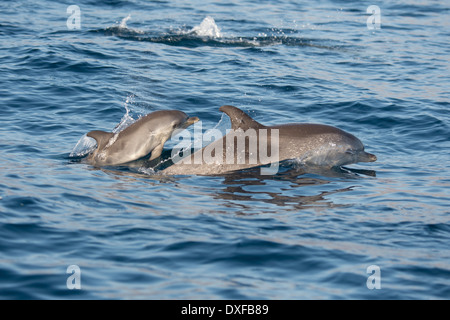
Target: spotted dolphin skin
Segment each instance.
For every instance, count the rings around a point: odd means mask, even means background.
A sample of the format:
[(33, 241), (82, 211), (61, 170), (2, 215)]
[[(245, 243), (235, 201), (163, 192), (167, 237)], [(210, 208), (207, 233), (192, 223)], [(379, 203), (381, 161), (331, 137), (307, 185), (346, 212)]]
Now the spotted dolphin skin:
[(196, 117), (190, 117), (183, 112), (174, 110), (166, 110), (164, 111), (156, 111), (141, 118), (122, 131), (117, 133), (98, 131), (89, 132), (87, 136), (96, 140), (97, 144), (97, 149), (87, 157), (87, 161), (91, 164), (97, 166), (111, 166), (123, 164), (139, 159), (151, 153), (150, 161), (161, 155), (165, 142), (169, 139), (174, 131), (180, 129), (184, 129), (200, 120)]
[[(189, 174), (208, 175), (221, 174), (258, 166), (277, 163), (284, 160), (297, 159), (305, 164), (330, 168), (360, 162), (372, 162), (377, 160), (376, 156), (364, 151), (364, 146), (360, 140), (351, 134), (335, 127), (319, 124), (287, 124), (271, 126), (262, 125), (238, 108), (226, 105), (219, 109), (230, 117), (232, 129), (228, 134), (202, 149), (195, 152), (165, 169), (163, 173), (171, 175), (184, 175)], [(252, 155), (255, 161), (230, 161), (227, 157), (231, 150), (234, 155), (243, 155), (249, 159)], [(229, 143), (240, 139), (247, 143)], [(256, 137), (252, 143), (251, 132)], [(261, 150), (264, 145), (266, 150)], [(234, 160), (238, 158), (234, 156)]]

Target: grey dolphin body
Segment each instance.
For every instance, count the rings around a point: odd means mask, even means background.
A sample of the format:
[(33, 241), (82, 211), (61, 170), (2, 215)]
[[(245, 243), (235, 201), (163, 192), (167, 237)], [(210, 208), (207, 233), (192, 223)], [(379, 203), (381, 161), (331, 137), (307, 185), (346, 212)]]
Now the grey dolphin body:
[(169, 139), (174, 131), (178, 129), (184, 129), (199, 120), (197, 117), (190, 117), (183, 112), (175, 110), (168, 110), (166, 111), (156, 111), (141, 118), (122, 131), (117, 133), (98, 131), (89, 132), (87, 136), (93, 138), (97, 141), (97, 148), (87, 159), (89, 163), (96, 166), (117, 165), (127, 163), (141, 158), (147, 155), (151, 152), (151, 161), (161, 155), (165, 142)]
[[(253, 119), (241, 110), (232, 106), (223, 106), (219, 109), (230, 117), (232, 129), (228, 134), (164, 170), (163, 173), (173, 175), (194, 174), (205, 175), (220, 174), (291, 159), (299, 159), (302, 163), (330, 168), (360, 162), (372, 162), (377, 160), (376, 156), (364, 151), (364, 146), (358, 138), (340, 129), (330, 126), (318, 124), (288, 124), (272, 126), (264, 126)], [(255, 154), (255, 151), (258, 155), (256, 162), (237, 163), (237, 157), (240, 153), (246, 159)], [(234, 151), (234, 162), (227, 161), (227, 152)], [(244, 138), (245, 144), (233, 143), (227, 143)], [(249, 132), (256, 133), (257, 139), (251, 141)], [(263, 145), (267, 145), (265, 154), (260, 152)], [(208, 158), (211, 154), (215, 157), (213, 161)], [(277, 139), (273, 139), (275, 133), (279, 134)], [(277, 152), (277, 158), (271, 157)], [(267, 154), (273, 154), (269, 158)], [(222, 154), (217, 156), (217, 152)]]

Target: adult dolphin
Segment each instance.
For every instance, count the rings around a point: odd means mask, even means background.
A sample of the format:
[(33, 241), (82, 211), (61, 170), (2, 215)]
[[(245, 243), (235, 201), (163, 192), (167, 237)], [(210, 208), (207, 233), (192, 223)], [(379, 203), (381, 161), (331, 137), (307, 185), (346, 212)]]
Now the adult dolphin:
[(189, 117), (186, 113), (175, 110), (165, 110), (163, 111), (155, 111), (141, 118), (122, 131), (117, 133), (113, 133), (100, 131), (91, 131), (86, 135), (96, 140), (97, 144), (97, 149), (87, 157), (88, 162), (96, 166), (112, 166), (127, 163), (141, 158), (151, 153), (150, 161), (161, 155), (165, 142), (171, 137), (173, 132), (178, 129), (182, 130), (200, 120), (196, 117)]
[(161, 171), (165, 174), (174, 175), (192, 174), (205, 175), (221, 174), (253, 167), (270, 164), (270, 168), (262, 168), (261, 174), (275, 174), (278, 170), (278, 163), (283, 160), (298, 159), (304, 164), (331, 168), (359, 162), (372, 162), (377, 160), (376, 156), (364, 151), (364, 146), (360, 140), (351, 134), (331, 126), (319, 124), (289, 124), (270, 126), (263, 125), (253, 119), (240, 109), (226, 104), (219, 109), (230, 117), (232, 129), (228, 134), (205, 147), (181, 159), (174, 158), (175, 164)]

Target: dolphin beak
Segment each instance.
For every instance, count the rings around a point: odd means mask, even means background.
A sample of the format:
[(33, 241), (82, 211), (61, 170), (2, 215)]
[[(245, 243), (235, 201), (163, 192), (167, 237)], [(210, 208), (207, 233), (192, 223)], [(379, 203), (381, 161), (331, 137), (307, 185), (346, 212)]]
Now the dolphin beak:
[(185, 126), (186, 128), (191, 125), (194, 124), (200, 120), (198, 117), (191, 117), (187, 119), (185, 123)]
[(377, 159), (376, 155), (365, 152), (363, 152), (358, 154), (358, 160), (361, 162), (375, 162)]

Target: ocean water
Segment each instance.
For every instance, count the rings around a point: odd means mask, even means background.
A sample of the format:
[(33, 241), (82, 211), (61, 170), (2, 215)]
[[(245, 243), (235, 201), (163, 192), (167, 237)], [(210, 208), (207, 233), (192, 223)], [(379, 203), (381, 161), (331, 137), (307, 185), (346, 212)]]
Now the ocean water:
[[(0, 1), (0, 299), (450, 299), (450, 141), (449, 2), (406, 0), (387, 2), (322, 0), (318, 1), (208, 1), (80, 0), (70, 1)], [(226, 103), (237, 106), (266, 125), (296, 122), (312, 122), (337, 126), (357, 136), (378, 159), (376, 163), (357, 164), (329, 171), (306, 172), (293, 164), (283, 164), (277, 175), (263, 176), (251, 171), (219, 176), (165, 176), (139, 166), (95, 168), (75, 154), (88, 146), (76, 146), (90, 130), (110, 131), (152, 111), (175, 109), (200, 118), (204, 129), (228, 126), (218, 107)], [(367, 13), (368, 6), (377, 5), (381, 10)], [(80, 272), (66, 272), (74, 264)], [(169, 153), (173, 143), (167, 143), (165, 153)], [(81, 289), (70, 287), (80, 283)]]

